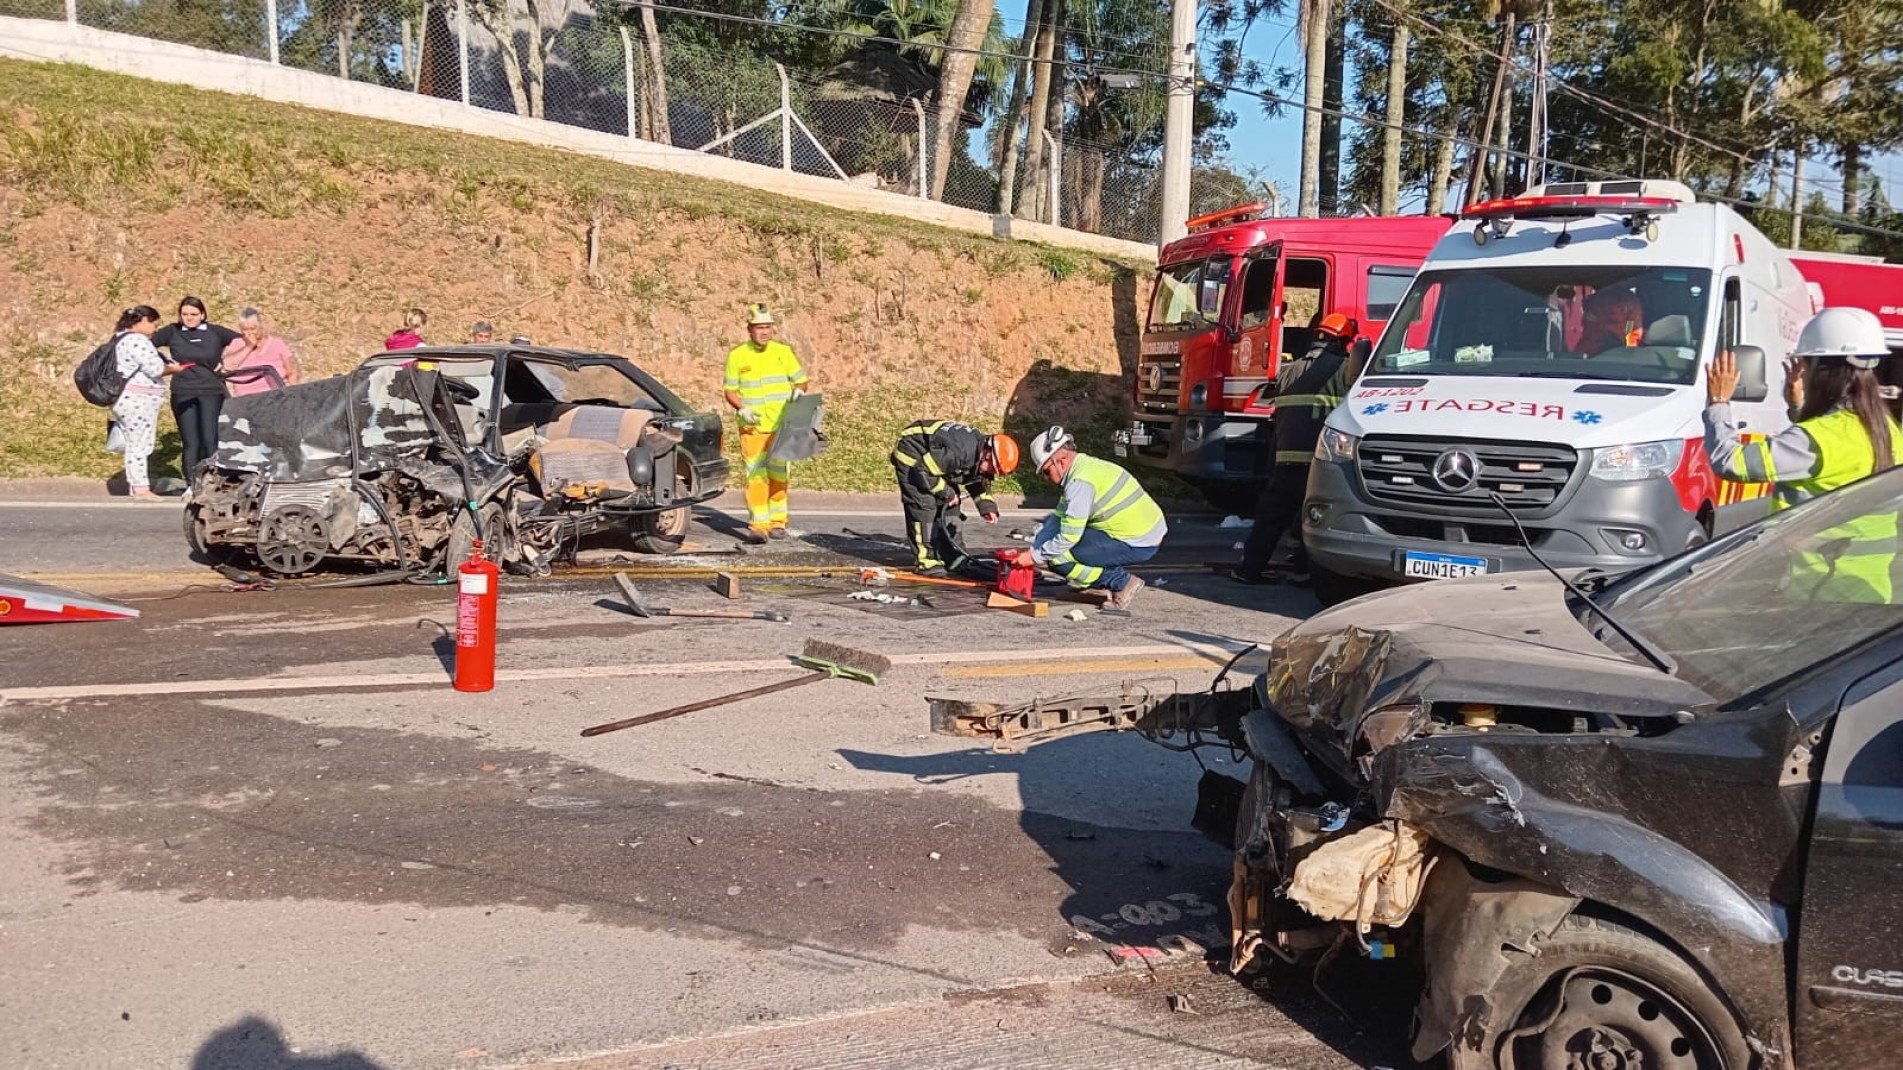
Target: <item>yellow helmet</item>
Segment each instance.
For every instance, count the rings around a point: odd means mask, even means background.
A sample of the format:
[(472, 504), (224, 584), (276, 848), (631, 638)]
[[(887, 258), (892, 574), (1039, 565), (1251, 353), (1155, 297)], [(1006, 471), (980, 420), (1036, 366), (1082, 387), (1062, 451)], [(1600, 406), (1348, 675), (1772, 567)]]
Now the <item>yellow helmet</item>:
[(759, 325), (773, 325), (776, 321), (771, 311), (766, 304), (756, 302), (748, 306), (746, 314), (746, 322), (748, 326)]

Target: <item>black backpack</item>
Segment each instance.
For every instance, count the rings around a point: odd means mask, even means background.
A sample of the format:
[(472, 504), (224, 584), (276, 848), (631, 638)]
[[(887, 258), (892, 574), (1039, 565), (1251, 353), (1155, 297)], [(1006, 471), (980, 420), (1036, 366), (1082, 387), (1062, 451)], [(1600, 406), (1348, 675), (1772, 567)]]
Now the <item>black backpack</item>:
[(119, 372), (116, 351), (119, 336), (115, 335), (113, 339), (95, 349), (74, 370), (74, 381), (80, 395), (91, 404), (106, 407), (114, 405), (126, 388), (127, 378)]

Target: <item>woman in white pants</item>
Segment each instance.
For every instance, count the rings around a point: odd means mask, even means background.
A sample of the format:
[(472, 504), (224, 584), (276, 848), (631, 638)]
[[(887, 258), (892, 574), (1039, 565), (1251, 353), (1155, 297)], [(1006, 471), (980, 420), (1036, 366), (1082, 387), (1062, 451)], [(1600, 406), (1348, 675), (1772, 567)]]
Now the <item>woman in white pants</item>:
[(117, 321), (114, 348), (119, 373), (127, 379), (125, 388), (111, 410), (124, 440), (124, 468), (130, 498), (141, 499), (157, 498), (149, 488), (148, 459), (155, 446), (158, 418), (166, 396), (164, 377), (180, 371), (182, 366), (164, 361), (150, 340), (158, 325), (159, 314), (152, 307), (142, 305), (126, 309)]

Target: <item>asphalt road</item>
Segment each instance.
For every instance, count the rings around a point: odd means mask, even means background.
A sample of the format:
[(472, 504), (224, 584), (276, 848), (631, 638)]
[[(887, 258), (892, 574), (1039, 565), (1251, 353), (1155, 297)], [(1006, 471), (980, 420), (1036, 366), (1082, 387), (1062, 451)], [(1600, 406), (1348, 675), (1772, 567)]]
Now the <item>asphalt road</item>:
[[(800, 568), (797, 576), (744, 574), (745, 606), (784, 608), (792, 624), (635, 620), (617, 607), (599, 568), (504, 583), (497, 690), (465, 696), (447, 686), (452, 595), (424, 587), (226, 592), (180, 555), (173, 506), (0, 506), (0, 572), (93, 576), (92, 590), (138, 600), (139, 621), (0, 630), (0, 1062), (11, 1067), (296, 1067), (302, 1070), (540, 1065), (586, 1057), (585, 1067), (1110, 1065), (1343, 1067), (1394, 1060), (1398, 1031), (1356, 1033), (1297, 976), (1244, 984), (1201, 963), (1224, 943), (1228, 854), (1189, 828), (1199, 763), (1130, 735), (1083, 734), (1012, 753), (929, 733), (925, 695), (1008, 699), (1119, 686), (1204, 687), (1227, 658), (1315, 608), (1305, 591), (1243, 588), (1191, 569), (1162, 569), (1132, 618), (1022, 619), (943, 593), (936, 609), (851, 602), (855, 565), (896, 550), (843, 532), (897, 532), (898, 518), (869, 501), (795, 517), (809, 538), (788, 548), (735, 556), (726, 517), (710, 514), (691, 536), (706, 555), (672, 561)], [(589, 740), (582, 726), (784, 678), (806, 636), (882, 652), (899, 663), (876, 687), (837, 681)], [(674, 605), (725, 605), (704, 582), (643, 570), (643, 591)], [(1234, 535), (1206, 517), (1180, 523), (1179, 563), (1225, 548)], [(1170, 1013), (1167, 995), (1190, 995), (1203, 1014)], [(1201, 755), (1214, 771), (1241, 772), (1224, 751)]]

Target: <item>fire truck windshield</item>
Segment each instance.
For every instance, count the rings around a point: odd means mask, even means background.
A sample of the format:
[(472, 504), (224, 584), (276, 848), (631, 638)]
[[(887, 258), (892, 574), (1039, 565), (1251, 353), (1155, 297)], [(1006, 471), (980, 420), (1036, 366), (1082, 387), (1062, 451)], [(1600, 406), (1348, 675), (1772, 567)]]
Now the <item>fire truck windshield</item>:
[(1426, 272), (1417, 278), (1383, 335), (1368, 370), (1386, 374), (1572, 378), (1686, 384), (1696, 381), (1711, 300), (1711, 272), (1692, 268), (1572, 265), (1568, 266), (1473, 268)]
[(1233, 258), (1222, 257), (1176, 264), (1160, 269), (1145, 329), (1151, 331), (1176, 331), (1213, 326), (1220, 322), (1232, 274)]

